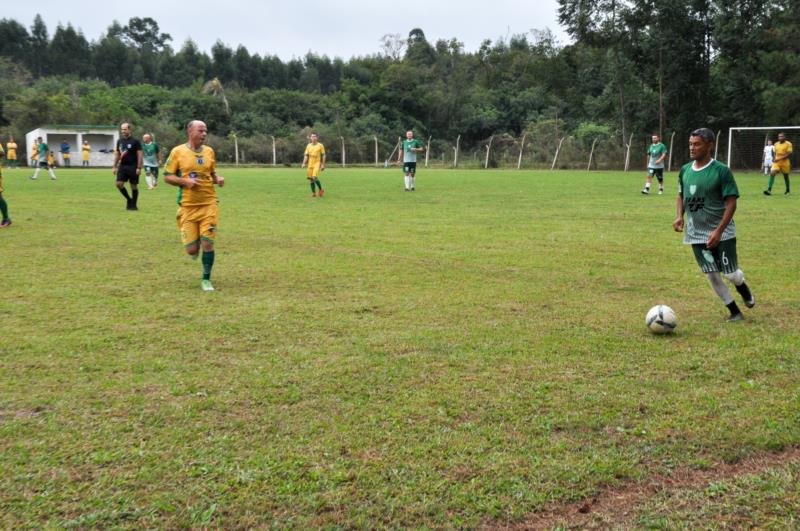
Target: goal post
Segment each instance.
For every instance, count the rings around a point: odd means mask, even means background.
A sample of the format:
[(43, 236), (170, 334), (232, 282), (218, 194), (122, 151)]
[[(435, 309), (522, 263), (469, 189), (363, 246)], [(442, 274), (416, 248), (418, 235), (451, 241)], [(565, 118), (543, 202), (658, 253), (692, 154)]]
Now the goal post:
[[(727, 153), (727, 165), (732, 168), (748, 170), (759, 170), (762, 166), (764, 149), (768, 139), (776, 142), (778, 133), (785, 132), (789, 141), (793, 143), (800, 142), (800, 126), (796, 126), (742, 127), (730, 127), (728, 132)], [(794, 130), (794, 134), (789, 132)]]

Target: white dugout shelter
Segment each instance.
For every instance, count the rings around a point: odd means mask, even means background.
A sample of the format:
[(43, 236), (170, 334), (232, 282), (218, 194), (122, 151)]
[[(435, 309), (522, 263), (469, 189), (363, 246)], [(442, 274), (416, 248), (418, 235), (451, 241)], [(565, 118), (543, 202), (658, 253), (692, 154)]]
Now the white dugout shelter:
[(63, 161), (60, 152), (60, 145), (66, 140), (70, 145), (71, 165), (80, 167), (82, 159), (81, 146), (86, 139), (91, 147), (89, 166), (100, 167), (109, 167), (113, 165), (113, 150), (119, 135), (118, 126), (96, 125), (46, 125), (26, 133), (27, 161), (31, 160), (33, 145), (38, 137), (42, 137), (56, 157), (58, 164), (63, 166)]

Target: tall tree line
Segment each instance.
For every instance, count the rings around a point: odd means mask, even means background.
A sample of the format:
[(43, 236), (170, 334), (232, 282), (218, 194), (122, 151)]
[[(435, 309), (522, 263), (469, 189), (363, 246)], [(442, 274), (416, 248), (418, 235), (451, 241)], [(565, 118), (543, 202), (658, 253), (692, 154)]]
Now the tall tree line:
[(777, 3), (766, 0), (559, 0), (559, 19), (573, 42), (561, 45), (545, 30), (482, 43), (478, 50), (470, 52), (457, 39), (429, 41), (421, 29), (412, 29), (407, 36), (387, 35), (372, 53), (344, 60), (311, 53), (289, 61), (218, 42), (206, 53), (190, 40), (177, 47), (153, 18), (131, 18), (125, 26), (114, 21), (104, 34), (91, 41), (70, 24), (57, 26), (52, 34), (38, 15), (29, 28), (12, 19), (0, 19), (0, 125), (10, 125), (17, 133), (41, 123), (142, 120), (164, 129), (178, 130), (188, 117), (205, 116), (212, 132), (220, 137), (290, 136), (307, 127), (323, 128), (335, 136), (391, 138), (410, 126), (438, 139), (454, 139), (458, 134), (467, 145), (501, 133), (514, 138), (525, 132), (605, 136), (622, 145), (631, 134), (641, 137), (652, 132), (686, 131), (701, 124), (720, 129), (735, 124), (797, 123), (800, 119), (800, 46), (796, 41), (800, 0)]

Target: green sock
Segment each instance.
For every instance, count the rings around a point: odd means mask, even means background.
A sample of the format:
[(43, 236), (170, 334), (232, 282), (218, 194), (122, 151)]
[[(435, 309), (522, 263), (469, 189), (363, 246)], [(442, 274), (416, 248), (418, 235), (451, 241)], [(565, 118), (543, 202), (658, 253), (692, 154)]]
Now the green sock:
[(0, 212), (2, 212), (2, 221), (6, 221), (9, 219), (8, 212), (8, 207), (6, 202), (4, 199), (0, 198)]
[(215, 252), (213, 251), (204, 251), (202, 257), (202, 267), (203, 273), (202, 280), (210, 280), (211, 271), (214, 263), (215, 256)]
[(318, 188), (321, 192), (322, 189), (322, 186), (319, 180), (320, 179), (315, 179), (316, 184)]
[(774, 175), (770, 175), (769, 177), (768, 184), (768, 190), (771, 190), (773, 186), (775, 180), (775, 176)]
[(310, 186), (313, 194), (314, 192), (315, 194), (315, 181), (311, 180), (313, 181), (310, 181)]
[(790, 185), (789, 176), (784, 174), (784, 178), (786, 190), (786, 192), (789, 192), (790, 190)]

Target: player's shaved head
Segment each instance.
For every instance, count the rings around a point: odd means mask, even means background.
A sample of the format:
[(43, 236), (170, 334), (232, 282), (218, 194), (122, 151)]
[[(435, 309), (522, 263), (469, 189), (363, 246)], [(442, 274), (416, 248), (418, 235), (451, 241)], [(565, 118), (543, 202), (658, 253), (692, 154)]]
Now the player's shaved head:
[(198, 148), (204, 143), (207, 135), (207, 126), (203, 121), (197, 120), (192, 120), (187, 125), (187, 131), (189, 139), (189, 142), (193, 147)]
[(130, 124), (126, 122), (127, 123), (122, 123), (120, 127), (122, 133), (124, 137), (128, 137), (131, 133), (131, 128)]

